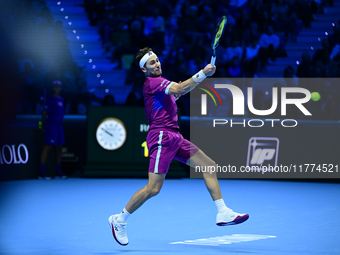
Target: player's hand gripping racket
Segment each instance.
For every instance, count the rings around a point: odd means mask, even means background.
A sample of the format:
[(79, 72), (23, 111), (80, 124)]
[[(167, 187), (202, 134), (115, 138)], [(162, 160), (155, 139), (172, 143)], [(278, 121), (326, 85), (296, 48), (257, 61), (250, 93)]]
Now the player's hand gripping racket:
[(223, 34), (227, 21), (227, 17), (225, 16), (223, 16), (220, 20), (216, 28), (215, 34), (212, 39), (212, 44), (211, 44), (213, 51), (213, 56), (212, 56), (210, 64), (213, 65), (215, 64), (216, 56), (216, 49), (219, 43), (220, 39)]

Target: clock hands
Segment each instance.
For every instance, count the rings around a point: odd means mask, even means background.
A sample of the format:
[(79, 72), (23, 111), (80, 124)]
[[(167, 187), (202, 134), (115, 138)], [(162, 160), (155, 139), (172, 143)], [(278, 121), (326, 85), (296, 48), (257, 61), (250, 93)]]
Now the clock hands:
[(113, 134), (112, 134), (103, 128), (101, 128), (102, 130), (111, 136), (113, 136)]

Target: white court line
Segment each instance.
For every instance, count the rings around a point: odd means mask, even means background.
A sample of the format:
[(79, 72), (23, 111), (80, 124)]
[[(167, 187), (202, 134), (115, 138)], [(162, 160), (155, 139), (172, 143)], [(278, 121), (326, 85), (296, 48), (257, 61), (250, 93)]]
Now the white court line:
[(271, 238), (276, 238), (276, 236), (267, 235), (263, 235), (243, 234), (234, 234), (232, 235), (227, 235), (216, 237), (204, 238), (202, 239), (188, 240), (176, 242), (172, 242), (169, 244), (184, 244), (199, 245), (203, 245), (218, 246), (222, 244), (228, 244), (244, 242), (252, 241)]

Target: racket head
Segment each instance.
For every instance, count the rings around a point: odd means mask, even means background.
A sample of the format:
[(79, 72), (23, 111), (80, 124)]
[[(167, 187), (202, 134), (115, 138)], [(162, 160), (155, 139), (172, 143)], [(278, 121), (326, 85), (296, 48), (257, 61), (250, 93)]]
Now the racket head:
[(224, 32), (226, 25), (227, 21), (227, 17), (225, 16), (223, 16), (220, 20), (216, 28), (216, 30), (214, 36), (213, 35), (211, 46), (214, 51), (217, 47), (219, 43), (220, 39)]

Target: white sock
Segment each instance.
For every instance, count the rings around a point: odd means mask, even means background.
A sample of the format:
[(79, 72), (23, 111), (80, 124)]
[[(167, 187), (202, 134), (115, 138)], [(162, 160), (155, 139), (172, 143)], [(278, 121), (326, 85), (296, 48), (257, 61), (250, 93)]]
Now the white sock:
[(126, 223), (127, 220), (130, 215), (130, 213), (124, 208), (122, 212), (117, 216), (116, 221), (120, 223)]
[(214, 201), (217, 208), (218, 209), (218, 213), (223, 213), (228, 210), (230, 209), (225, 205), (223, 198), (219, 199)]

